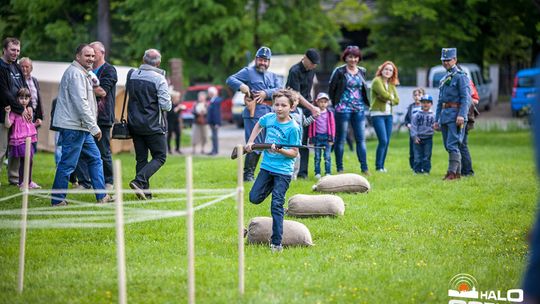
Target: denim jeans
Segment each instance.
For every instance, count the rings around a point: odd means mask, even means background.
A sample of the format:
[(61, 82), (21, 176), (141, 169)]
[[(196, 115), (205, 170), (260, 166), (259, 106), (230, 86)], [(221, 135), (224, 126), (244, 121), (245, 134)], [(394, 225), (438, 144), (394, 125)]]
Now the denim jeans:
[(372, 116), (372, 123), (376, 133), (378, 140), (376, 155), (376, 170), (384, 169), (384, 165), (392, 132), (392, 115), (383, 115), (379, 116)]
[(320, 164), (321, 162), (321, 154), (324, 150), (324, 156), (325, 174), (331, 174), (331, 152), (329, 138), (328, 134), (317, 134), (313, 139), (313, 143), (315, 147), (324, 147), (324, 149), (315, 149), (315, 155), (314, 159), (315, 163), (315, 174), (321, 174)]
[[(136, 164), (136, 175), (134, 179), (144, 189), (149, 189), (150, 185), (149, 180), (161, 167), (165, 163), (167, 155), (167, 151), (166, 134), (159, 134), (143, 135), (132, 134), (135, 152)], [(148, 155), (150, 151), (152, 159), (148, 162)]]
[[(60, 129), (60, 140), (62, 143), (62, 154), (56, 170), (53, 185), (53, 190), (63, 190), (67, 189), (70, 175), (75, 169), (81, 155), (88, 160), (89, 172), (93, 188), (97, 190), (103, 190), (105, 187), (103, 173), (103, 166), (99, 151), (96, 145), (94, 138), (89, 132), (85, 131), (64, 129)], [(57, 204), (65, 199), (66, 193), (53, 194), (52, 204)], [(95, 193), (96, 201), (101, 199), (106, 195)]]
[(218, 131), (220, 126), (218, 125), (209, 125), (211, 130), (212, 148), (211, 154), (218, 154), (219, 152), (219, 140)]
[(271, 243), (275, 245), (281, 245), (283, 232), (283, 226), (284, 210), (283, 206), (285, 201), (285, 195), (289, 187), (291, 176), (284, 175), (268, 171), (264, 169), (260, 169), (259, 173), (249, 194), (249, 199), (252, 204), (260, 204), (267, 198), (270, 193), (272, 193), (271, 207), (271, 213), (273, 221), (272, 226), (272, 230)]
[(421, 139), (419, 144), (413, 143), (414, 154), (414, 173), (429, 173), (431, 169), (431, 160), (433, 141), (432, 137), (426, 138)]
[(461, 160), (461, 175), (467, 176), (468, 175), (474, 175), (474, 172), (472, 166), (472, 160), (468, 147), (468, 130), (465, 129), (464, 132), (462, 143), (460, 146)]
[[(100, 140), (96, 142), (96, 144), (100, 152), (101, 157), (103, 164), (103, 169), (105, 184), (113, 184), (113, 174), (112, 155), (110, 146), (110, 142), (111, 126), (99, 126), (102, 133), (102, 136)], [(80, 185), (84, 186), (86, 188), (91, 188), (91, 183), (88, 165), (88, 159), (83, 155), (81, 155), (75, 171)]]
[(368, 169), (366, 153), (365, 130), (365, 116), (363, 111), (347, 113), (335, 112), (336, 132), (336, 142), (334, 147), (336, 159), (337, 172), (343, 172), (343, 161), (344, 147), (347, 135), (349, 123), (352, 127), (356, 143), (356, 152), (358, 161), (360, 162), (361, 170), (366, 172)]

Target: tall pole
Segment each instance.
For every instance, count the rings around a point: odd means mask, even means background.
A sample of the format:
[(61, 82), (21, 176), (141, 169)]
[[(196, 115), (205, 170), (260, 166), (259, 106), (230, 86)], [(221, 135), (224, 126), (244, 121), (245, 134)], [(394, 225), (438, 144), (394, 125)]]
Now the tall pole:
[(114, 165), (114, 176), (115, 200), (116, 237), (117, 247), (118, 280), (118, 296), (120, 304), (127, 304), (126, 272), (125, 251), (124, 229), (123, 208), (123, 196), (122, 185), (121, 164), (120, 160), (115, 160)]
[(186, 205), (187, 219), (188, 261), (188, 304), (195, 304), (195, 264), (194, 241), (194, 226), (193, 193), (193, 185), (192, 162), (192, 156), (187, 156), (186, 159)]
[(244, 294), (245, 287), (244, 280), (244, 214), (244, 196), (243, 173), (243, 146), (238, 144), (237, 149), (238, 153), (237, 166), (237, 198), (238, 220), (238, 279), (239, 277), (238, 286), (240, 295)]
[(30, 162), (31, 137), (27, 137), (25, 141), (25, 152), (23, 185), (23, 198), (21, 212), (22, 217), (21, 220), (20, 251), (19, 258), (18, 285), (18, 293), (22, 294), (24, 286), (25, 255), (26, 232), (27, 226), (28, 199), (28, 193), (29, 185), (30, 177), (29, 179)]

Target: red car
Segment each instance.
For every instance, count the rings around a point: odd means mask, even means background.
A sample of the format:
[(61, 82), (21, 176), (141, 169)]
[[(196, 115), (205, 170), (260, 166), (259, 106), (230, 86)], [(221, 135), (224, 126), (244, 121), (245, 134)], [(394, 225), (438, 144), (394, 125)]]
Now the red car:
[(217, 88), (219, 96), (223, 99), (221, 106), (221, 116), (223, 122), (232, 122), (232, 93), (229, 88), (219, 85), (205, 84), (201, 84), (188, 87), (183, 96), (183, 104), (187, 107), (182, 113), (182, 118), (184, 122), (184, 125), (190, 126), (192, 124), (194, 117), (192, 112), (194, 104), (196, 103), (198, 94), (201, 91), (207, 91), (209, 87), (213, 86)]

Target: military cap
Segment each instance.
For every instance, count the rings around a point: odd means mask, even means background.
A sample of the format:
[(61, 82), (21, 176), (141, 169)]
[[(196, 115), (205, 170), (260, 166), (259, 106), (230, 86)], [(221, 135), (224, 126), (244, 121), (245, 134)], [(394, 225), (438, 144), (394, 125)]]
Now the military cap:
[(457, 58), (457, 49), (455, 48), (442, 48), (441, 53), (441, 60), (450, 60), (454, 58)]

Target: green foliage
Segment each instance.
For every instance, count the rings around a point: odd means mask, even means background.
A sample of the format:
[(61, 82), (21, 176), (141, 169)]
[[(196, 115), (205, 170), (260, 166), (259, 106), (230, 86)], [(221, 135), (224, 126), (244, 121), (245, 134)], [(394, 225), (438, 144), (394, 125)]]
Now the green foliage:
[[(316, 246), (306, 248), (287, 248), (280, 254), (271, 254), (267, 246), (245, 245), (245, 296), (239, 297), (237, 286), (237, 250), (235, 202), (231, 199), (195, 212), (196, 298), (198, 303), (447, 303), (449, 280), (458, 273), (469, 273), (477, 279), (481, 290), (504, 290), (519, 288), (528, 252), (526, 237), (536, 212), (538, 183), (535, 177), (530, 135), (527, 131), (504, 132), (475, 132), (470, 133), (469, 143), (477, 176), (444, 183), (441, 178), (446, 169), (448, 155), (442, 145), (440, 133), (435, 135), (433, 150), (433, 170), (430, 176), (412, 174), (408, 166), (408, 137), (401, 133), (392, 138), (387, 160), (388, 174), (374, 172), (369, 179), (373, 190), (367, 194), (340, 194), (346, 204), (345, 216), (335, 218), (285, 218), (303, 223), (310, 229)], [(29, 229), (27, 235), (25, 290), (21, 296), (16, 293), (19, 241), (19, 230), (0, 229), (0, 303), (118, 303), (115, 237), (114, 229)], [(135, 303), (170, 303), (187, 302), (186, 218), (171, 218), (125, 225), (128, 302)], [(236, 188), (236, 162), (225, 158), (195, 157), (193, 170), (195, 189)], [(152, 179), (153, 188), (184, 188), (185, 157), (172, 156)], [(51, 187), (54, 170), (53, 155), (39, 152), (34, 162), (34, 180), (47, 188)], [(269, 216), (269, 199), (259, 205), (248, 204), (247, 198), (251, 183), (245, 183), (245, 225), (254, 216)], [(122, 160), (124, 188), (135, 173), (135, 160), (131, 153), (113, 156)], [(292, 181), (287, 197), (300, 193), (310, 193), (314, 179)], [(184, 210), (185, 199), (173, 203), (147, 202), (140, 207), (164, 210)], [(356, 154), (347, 150), (344, 156), (345, 172), (359, 172)], [(18, 188), (6, 186), (7, 179), (5, 173), (1, 177), (0, 198), (19, 192)], [(20, 198), (0, 203), (1, 210), (20, 209)], [(30, 197), (30, 208), (47, 207), (49, 202), (46, 198)], [(369, 165), (374, 163), (376, 140), (367, 143)], [(95, 211), (112, 210), (110, 205), (88, 208)], [(124, 201), (135, 200), (134, 194), (124, 195)], [(91, 203), (93, 196), (76, 197)], [(155, 193), (157, 199), (171, 196)], [(196, 200), (195, 205), (201, 205), (206, 200)], [(63, 214), (78, 220), (81, 216)], [(76, 211), (70, 207), (59, 212)], [(34, 214), (30, 219), (45, 218)]]

